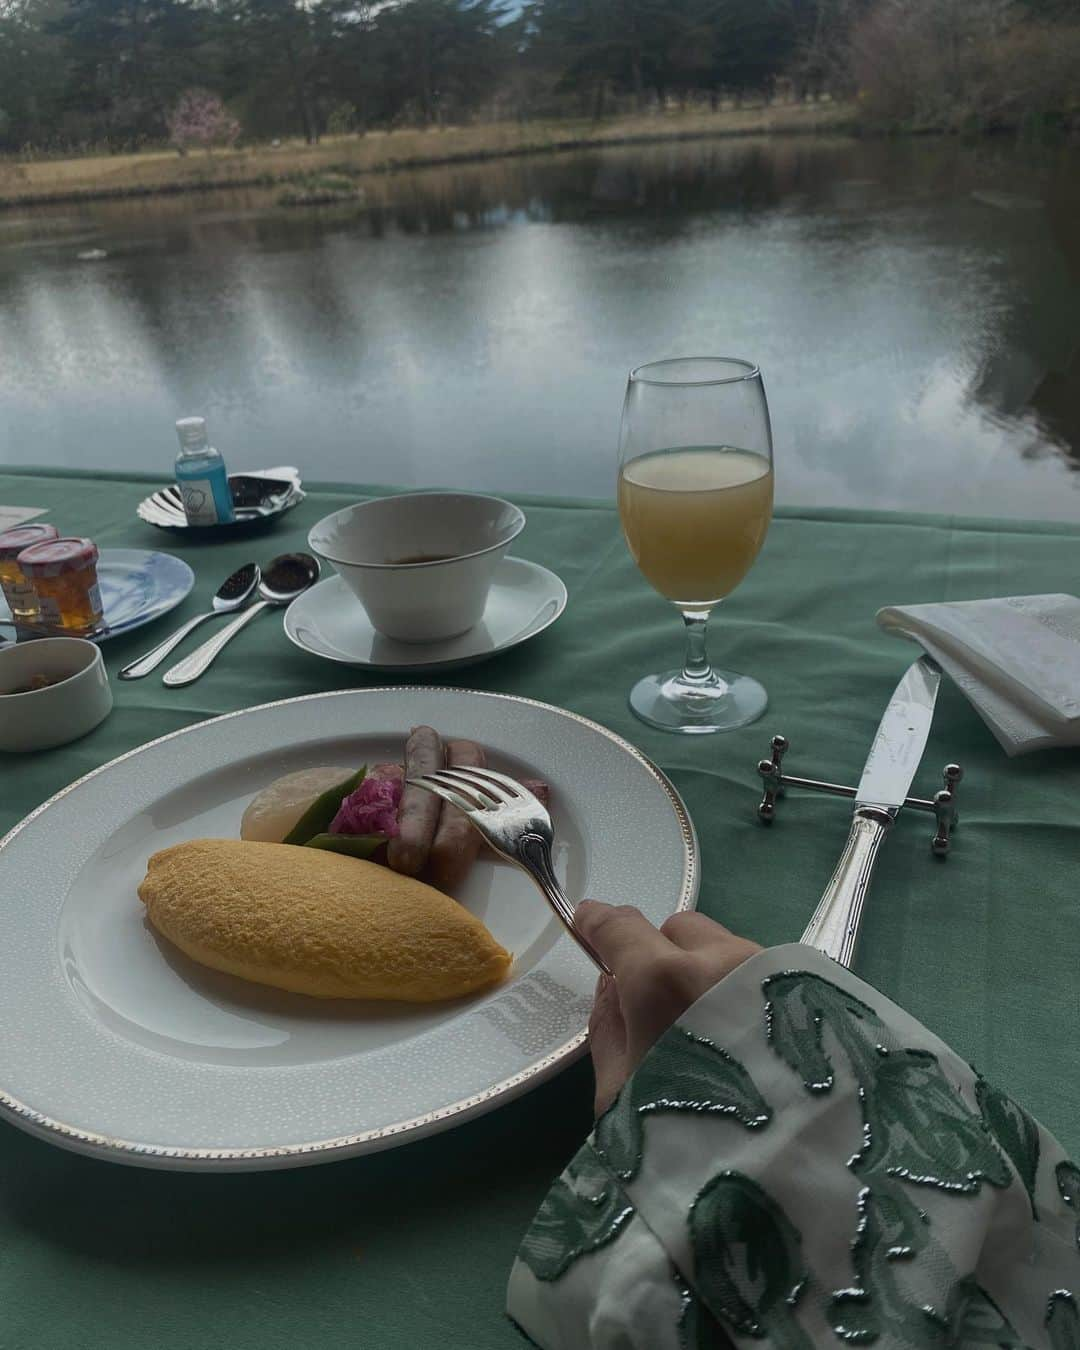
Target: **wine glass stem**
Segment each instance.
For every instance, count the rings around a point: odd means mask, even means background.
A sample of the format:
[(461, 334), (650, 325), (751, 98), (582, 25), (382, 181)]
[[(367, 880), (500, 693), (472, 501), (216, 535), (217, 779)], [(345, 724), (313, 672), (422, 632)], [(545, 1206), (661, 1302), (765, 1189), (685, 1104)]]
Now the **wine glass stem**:
[(711, 609), (682, 609), (682, 614), (686, 629), (687, 644), (682, 677), (683, 683), (691, 685), (706, 685), (715, 682), (715, 676), (707, 655), (706, 630)]

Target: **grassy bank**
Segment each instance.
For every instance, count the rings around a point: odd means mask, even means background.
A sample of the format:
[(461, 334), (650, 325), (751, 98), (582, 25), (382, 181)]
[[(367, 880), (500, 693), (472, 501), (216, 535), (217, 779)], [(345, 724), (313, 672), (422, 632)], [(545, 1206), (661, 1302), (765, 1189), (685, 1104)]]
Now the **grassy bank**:
[(0, 160), (0, 209), (43, 203), (195, 192), (215, 189), (293, 183), (327, 172), (353, 177), (399, 169), (607, 145), (769, 133), (840, 131), (853, 123), (851, 109), (841, 104), (800, 104), (620, 118), (598, 123), (590, 120), (524, 123), (505, 123), (423, 130), (402, 130), (325, 138), (313, 147), (298, 141), (179, 156), (175, 151), (162, 150), (136, 154), (48, 160)]

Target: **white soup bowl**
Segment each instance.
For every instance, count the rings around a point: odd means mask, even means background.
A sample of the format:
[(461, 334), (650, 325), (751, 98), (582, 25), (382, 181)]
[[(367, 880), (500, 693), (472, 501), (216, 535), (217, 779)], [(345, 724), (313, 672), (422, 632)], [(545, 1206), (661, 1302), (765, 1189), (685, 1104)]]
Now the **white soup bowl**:
[(365, 609), (374, 628), (386, 636), (406, 643), (438, 642), (460, 635), (480, 621), (497, 566), (525, 525), (525, 514), (513, 504), (496, 497), (454, 492), (422, 492), (370, 499), (344, 508), (322, 519), (311, 530), (307, 540), (312, 551), (332, 564)]

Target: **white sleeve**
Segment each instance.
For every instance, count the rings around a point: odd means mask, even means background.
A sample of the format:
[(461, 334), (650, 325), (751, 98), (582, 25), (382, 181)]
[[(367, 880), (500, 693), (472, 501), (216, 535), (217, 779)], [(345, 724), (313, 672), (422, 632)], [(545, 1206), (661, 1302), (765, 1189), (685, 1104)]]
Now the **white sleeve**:
[(813, 949), (794, 944), (758, 954), (709, 991), (660, 1039), (552, 1188), (524, 1238), (510, 1278), (507, 1310), (526, 1336), (545, 1350), (715, 1350), (732, 1345), (798, 1350), (847, 1342), (879, 1349), (987, 1345), (1080, 1350), (1080, 1172), (1037, 1122), (898, 1006)]

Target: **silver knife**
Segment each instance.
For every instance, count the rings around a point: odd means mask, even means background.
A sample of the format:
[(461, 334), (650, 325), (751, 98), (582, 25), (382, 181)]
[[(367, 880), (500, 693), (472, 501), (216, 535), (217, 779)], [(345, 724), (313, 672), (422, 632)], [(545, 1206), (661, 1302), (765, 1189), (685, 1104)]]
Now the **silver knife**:
[(930, 730), (941, 676), (940, 668), (925, 655), (911, 665), (895, 689), (878, 727), (857, 790), (853, 820), (848, 840), (834, 873), (801, 940), (805, 944), (820, 949), (846, 967), (850, 965), (858, 935), (859, 925), (877, 854), (903, 803), (923, 754)]

